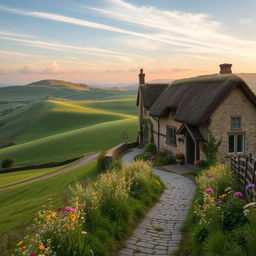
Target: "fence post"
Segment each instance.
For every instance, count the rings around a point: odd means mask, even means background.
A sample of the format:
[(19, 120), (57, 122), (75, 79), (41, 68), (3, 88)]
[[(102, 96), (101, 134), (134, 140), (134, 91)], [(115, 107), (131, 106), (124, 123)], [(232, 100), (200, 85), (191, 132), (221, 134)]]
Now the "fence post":
[(246, 185), (246, 181), (248, 170), (248, 164), (249, 158), (250, 157), (246, 156), (245, 161), (245, 169), (244, 178), (244, 182), (243, 187), (247, 186)]
[(252, 155), (253, 154), (249, 153), (249, 162), (252, 163)]
[(256, 162), (255, 160), (253, 171), (252, 183), (255, 184), (256, 183), (255, 179), (256, 167)]

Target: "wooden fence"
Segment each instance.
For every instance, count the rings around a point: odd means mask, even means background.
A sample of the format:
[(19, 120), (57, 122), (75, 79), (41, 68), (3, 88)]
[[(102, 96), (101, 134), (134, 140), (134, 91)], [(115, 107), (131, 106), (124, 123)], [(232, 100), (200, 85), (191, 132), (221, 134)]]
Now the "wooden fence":
[(253, 154), (249, 154), (249, 156), (242, 156), (236, 155), (231, 158), (231, 169), (237, 174), (238, 180), (239, 183), (244, 190), (244, 191), (246, 195), (247, 199), (252, 199), (253, 195), (253, 194), (252, 190), (247, 191), (245, 190), (245, 186), (249, 184), (255, 184), (256, 182), (256, 158), (251, 155)]

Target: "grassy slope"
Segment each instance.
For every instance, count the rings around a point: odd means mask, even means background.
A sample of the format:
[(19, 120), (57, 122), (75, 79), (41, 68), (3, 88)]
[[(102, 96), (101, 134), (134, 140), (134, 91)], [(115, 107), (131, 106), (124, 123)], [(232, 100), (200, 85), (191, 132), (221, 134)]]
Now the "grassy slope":
[(58, 166), (56, 167), (46, 168), (29, 170), (14, 172), (0, 174), (0, 186), (8, 185), (11, 184), (26, 180), (42, 175), (52, 172), (61, 168), (66, 167), (64, 166)]
[(43, 206), (46, 203), (48, 198), (54, 198), (54, 202), (53, 202), (56, 207), (63, 205), (63, 192), (68, 191), (68, 186), (74, 183), (79, 180), (83, 180), (94, 175), (96, 162), (94, 161), (85, 165), (64, 173), (38, 181), (17, 187), (0, 191), (0, 236), (4, 234), (7, 229), (17, 229), (25, 227), (30, 224), (35, 212)]
[[(6, 148), (0, 150), (0, 161), (6, 158), (14, 158), (17, 165), (24, 165), (34, 163), (63, 160), (69, 158), (93, 151), (100, 151), (111, 147), (121, 142), (120, 134), (123, 130), (128, 132), (130, 140), (135, 140), (137, 129), (136, 108), (133, 100), (113, 100), (111, 101), (99, 101), (95, 102), (87, 101), (81, 102), (59, 101), (48, 101), (35, 104), (30, 109), (2, 120), (7, 125), (0, 127), (0, 139), (8, 141), (13, 140), (19, 145)], [(108, 134), (108, 136), (98, 136)]]

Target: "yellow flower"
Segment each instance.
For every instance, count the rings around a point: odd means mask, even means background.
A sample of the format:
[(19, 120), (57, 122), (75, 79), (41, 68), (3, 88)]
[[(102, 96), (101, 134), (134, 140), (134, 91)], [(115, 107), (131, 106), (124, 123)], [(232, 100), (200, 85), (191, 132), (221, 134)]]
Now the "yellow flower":
[(45, 249), (44, 245), (39, 245), (38, 249), (41, 250), (45, 250)]
[(21, 241), (17, 243), (17, 246), (19, 246), (23, 244), (24, 242), (25, 241)]
[(57, 213), (54, 211), (52, 211), (50, 215), (52, 216), (56, 216)]
[(229, 195), (227, 194), (223, 194), (219, 197), (222, 199), (223, 199)]
[(52, 215), (50, 214), (46, 216), (45, 219), (47, 221), (49, 221)]
[(75, 214), (71, 214), (70, 217), (70, 219), (74, 222), (76, 219), (77, 218)]

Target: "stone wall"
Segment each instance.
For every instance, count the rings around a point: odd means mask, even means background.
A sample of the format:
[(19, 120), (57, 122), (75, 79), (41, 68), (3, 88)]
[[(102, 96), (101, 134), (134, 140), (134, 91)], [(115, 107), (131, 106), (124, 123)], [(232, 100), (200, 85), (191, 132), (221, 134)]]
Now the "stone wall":
[(209, 125), (209, 130), (214, 137), (222, 140), (219, 150), (219, 154), (220, 160), (228, 164), (230, 163), (230, 157), (233, 155), (228, 153), (228, 134), (232, 133), (230, 125), (231, 121), (231, 117), (237, 116), (241, 117), (241, 128), (240, 132), (245, 134), (245, 154), (251, 153), (256, 157), (256, 109), (247, 98), (239, 89), (234, 89), (230, 94), (224, 101), (215, 111), (211, 117)]

